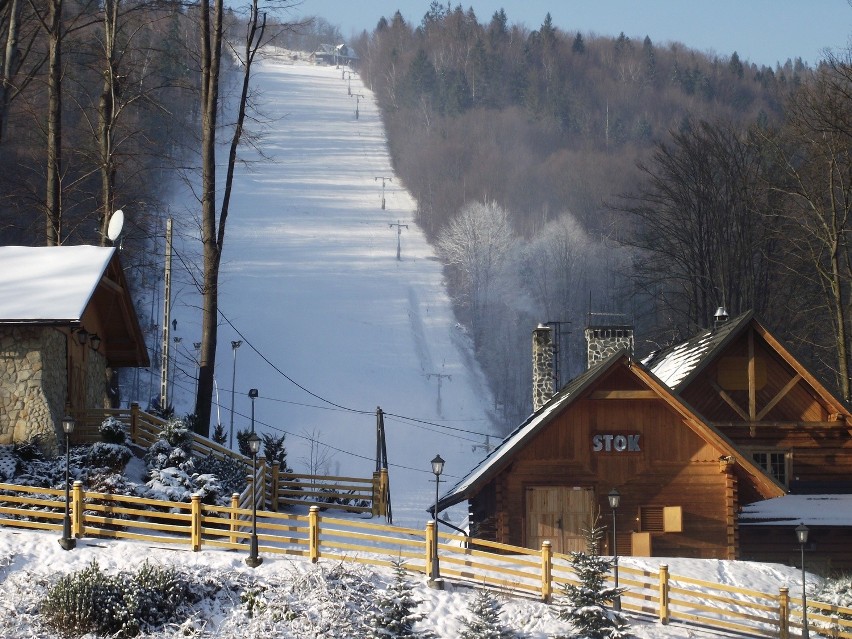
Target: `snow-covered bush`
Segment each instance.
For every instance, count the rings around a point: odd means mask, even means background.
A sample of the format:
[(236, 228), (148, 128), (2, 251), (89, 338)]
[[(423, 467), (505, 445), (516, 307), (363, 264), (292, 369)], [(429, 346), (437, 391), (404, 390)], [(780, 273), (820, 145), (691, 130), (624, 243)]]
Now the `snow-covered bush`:
[(145, 461), (147, 466), (152, 469), (161, 469), (171, 467), (179, 468), (185, 471), (192, 471), (192, 457), (187, 451), (180, 447), (175, 447), (164, 439), (159, 439), (151, 445), (145, 454)]
[(223, 496), (227, 497), (234, 493), (241, 493), (246, 488), (248, 470), (242, 462), (230, 457), (219, 457), (211, 455), (193, 460), (195, 469), (201, 475), (215, 475), (218, 479)]
[(127, 438), (127, 434), (123, 423), (113, 416), (108, 416), (101, 424), (99, 428), (100, 435), (104, 442), (114, 444), (124, 444)]
[(151, 469), (149, 474), (150, 478), (146, 485), (148, 489), (146, 496), (154, 499), (183, 502), (190, 502), (192, 494), (200, 494), (202, 503), (211, 504), (224, 504), (225, 495), (221, 484), (215, 475), (197, 473), (190, 475), (179, 468), (173, 467), (168, 467), (160, 469)]
[[(824, 581), (814, 593), (809, 595), (809, 600), (815, 601), (843, 608), (852, 608), (852, 575), (843, 575), (838, 577)], [(842, 628), (834, 624), (828, 624), (823, 622), (813, 624), (820, 629), (820, 634), (833, 635)], [(849, 614), (837, 614), (838, 618), (846, 620), (852, 619)], [(814, 614), (825, 614), (820, 611), (813, 609)]]
[(585, 532), (587, 552), (570, 552), (570, 563), (580, 582), (579, 586), (567, 583), (562, 588), (563, 597), (556, 602), (557, 615), (560, 619), (571, 622), (581, 637), (591, 639), (621, 639), (629, 636), (629, 627), (624, 616), (606, 605), (612, 603), (624, 590), (605, 586), (607, 575), (612, 567), (612, 561), (599, 556), (598, 549), (604, 532), (596, 520)]
[(88, 468), (105, 468), (117, 471), (122, 471), (133, 455), (132, 451), (126, 446), (122, 444), (101, 442), (96, 442), (89, 447), (85, 454), (85, 463)]
[(403, 562), (394, 561), (394, 581), (386, 588), (378, 591), (374, 596), (374, 608), (368, 612), (367, 617), (368, 630), (366, 635), (367, 639), (384, 639), (402, 637), (420, 637), (424, 638), (432, 637), (431, 633), (416, 633), (413, 626), (417, 623), (426, 617), (416, 611), (421, 602), (414, 597), (412, 587), (407, 578)]
[(189, 428), (184, 420), (177, 418), (173, 418), (166, 421), (160, 434), (160, 438), (168, 442), (173, 447), (179, 447), (188, 450), (192, 443), (192, 436)]
[(60, 632), (65, 636), (80, 636), (88, 633), (118, 637), (133, 637), (144, 631), (151, 631), (175, 620), (184, 604), (199, 600), (190, 596), (194, 590), (187, 578), (171, 568), (161, 568), (145, 563), (136, 574), (122, 575), (108, 575), (101, 570), (95, 560), (81, 571), (62, 576), (48, 591), (40, 606), (40, 612), (46, 625)]
[(462, 621), (463, 629), (460, 635), (460, 639), (515, 639), (516, 635), (513, 631), (503, 627), (500, 619), (501, 605), (491, 592), (485, 589), (479, 589), (469, 604), (468, 609), (471, 616)]

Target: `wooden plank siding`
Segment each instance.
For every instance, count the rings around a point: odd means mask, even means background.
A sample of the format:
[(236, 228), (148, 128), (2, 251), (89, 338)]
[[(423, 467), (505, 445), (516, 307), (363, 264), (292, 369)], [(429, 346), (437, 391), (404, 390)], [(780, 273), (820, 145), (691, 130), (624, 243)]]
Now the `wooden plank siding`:
[[(728, 474), (720, 470), (719, 459), (725, 452), (706, 442), (684, 423), (682, 416), (656, 395), (649, 395), (637, 378), (624, 368), (617, 369), (584, 399), (579, 399), (558, 415), (525, 447), (515, 455), (510, 466), (496, 477), (489, 488), (496, 497), (497, 517), (503, 517), (494, 537), (498, 542), (531, 547), (527, 538), (529, 505), (524, 502), (529, 487), (561, 486), (593, 489), (601, 526), (609, 527), (611, 523), (607, 494), (616, 487), (621, 495), (619, 511), (619, 554), (629, 555), (629, 533), (638, 532), (639, 506), (681, 506), (683, 510), (683, 531), (676, 533), (653, 532), (654, 554), (712, 558), (729, 558), (733, 554), (731, 539), (735, 529), (736, 495)], [(593, 435), (612, 433), (638, 435), (639, 451), (593, 450)], [(472, 500), (474, 510), (488, 511), (487, 489), (480, 498)]]

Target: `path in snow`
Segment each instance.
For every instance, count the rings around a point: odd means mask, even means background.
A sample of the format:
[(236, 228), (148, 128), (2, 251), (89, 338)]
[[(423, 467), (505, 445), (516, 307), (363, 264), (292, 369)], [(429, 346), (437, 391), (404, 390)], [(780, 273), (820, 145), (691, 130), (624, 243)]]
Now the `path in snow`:
[[(470, 353), (468, 340), (457, 326), (443, 283), (441, 265), (414, 221), (415, 203), (396, 177), (385, 185), (386, 209), (381, 210), (382, 178), (393, 175), (382, 124), (371, 92), (353, 77), (351, 90), (358, 96), (359, 119), (340, 69), (294, 63), (283, 59), (262, 61), (255, 79), (263, 109), (272, 122), (260, 144), (264, 157), (248, 152), (249, 165), (237, 169), (223, 257), (220, 305), (226, 319), (219, 331), (217, 373), (222, 421), (228, 430), (233, 355), (230, 340), (244, 340), (236, 355), (235, 429), (246, 428), (251, 410), (247, 389), (257, 387), (256, 422), (259, 430), (287, 434), (288, 462), (298, 472), (306, 472), (311, 453), (308, 434), (317, 434), (320, 446), (331, 458), (328, 464), (314, 471), (368, 477), (375, 467), (376, 407), (384, 409), (395, 523), (421, 527), (428, 518), (424, 510), (434, 501), (434, 481), (429, 462), (437, 452), (447, 460), (444, 480), (453, 483), (479, 461), (485, 432), (493, 435), (487, 410), (493, 405), (481, 374)], [(184, 290), (175, 299), (175, 314), (180, 317), (178, 333), (186, 344), (199, 340), (197, 300)], [(401, 259), (397, 259), (397, 241), (401, 242)], [(397, 222), (407, 225), (398, 236)]]

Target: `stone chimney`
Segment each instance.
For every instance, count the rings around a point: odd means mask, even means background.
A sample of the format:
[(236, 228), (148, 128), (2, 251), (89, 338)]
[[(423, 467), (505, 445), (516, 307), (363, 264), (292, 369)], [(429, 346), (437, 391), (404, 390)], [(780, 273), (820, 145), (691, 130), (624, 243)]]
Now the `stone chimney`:
[(610, 325), (606, 326), (590, 326), (585, 329), (585, 334), (587, 345), (587, 368), (591, 368), (595, 364), (602, 361), (623, 348), (628, 348), (632, 355), (634, 347), (634, 332), (632, 326), (624, 325)]
[(532, 338), (533, 360), (533, 411), (536, 412), (550, 400), (554, 393), (554, 356), (552, 328), (541, 323), (533, 332)]

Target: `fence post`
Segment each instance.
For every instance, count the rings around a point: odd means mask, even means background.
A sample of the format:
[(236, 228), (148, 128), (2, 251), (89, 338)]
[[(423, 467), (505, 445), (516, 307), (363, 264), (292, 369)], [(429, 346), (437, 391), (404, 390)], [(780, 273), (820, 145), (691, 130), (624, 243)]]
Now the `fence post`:
[(382, 506), (380, 515), (388, 519), (390, 515), (389, 510), (389, 477), (387, 468), (382, 468), (380, 471), (381, 487), (381, 502)]
[(239, 520), (237, 512), (239, 508), (239, 494), (235, 492), (236, 493), (232, 493), (230, 508), (231, 508), (230, 515), (229, 535), (230, 543), (235, 544), (237, 543), (237, 536), (238, 522)]
[(84, 535), (85, 531), (83, 521), (83, 483), (79, 480), (75, 480), (73, 484), (72, 493), (72, 516), (71, 520), (72, 528), (72, 536), (78, 538)]
[(548, 540), (544, 540), (541, 546), (541, 587), (542, 601), (548, 604), (553, 593), (552, 584), (552, 543)]
[(201, 549), (201, 496), (197, 494), (193, 494), (191, 497), (191, 544), (193, 552)]
[(668, 574), (668, 566), (665, 564), (660, 565), (659, 580), (659, 619), (662, 624), (668, 624), (669, 620), (669, 597)]
[(318, 561), (319, 553), (319, 506), (311, 506), (309, 513), (309, 556), (312, 563), (316, 563)]
[(435, 525), (435, 521), (429, 520), (426, 525), (425, 536), (426, 542), (425, 546), (426, 550), (426, 561), (425, 566), (426, 572), (426, 576), (430, 578), (433, 574), (433, 559), (434, 553), (433, 542), (434, 534), (433, 529)]
[(131, 403), (130, 422), (130, 438), (131, 442), (136, 443), (137, 439), (138, 425), (139, 403), (136, 402)]
[(381, 516), (384, 512), (384, 497), (382, 475), (379, 471), (374, 471), (372, 475), (372, 489), (371, 512), (372, 516)]
[(279, 511), (278, 499), (280, 484), (280, 463), (277, 461), (273, 461), (271, 468), (270, 506), (270, 510), (277, 512)]
[(790, 611), (789, 602), (789, 588), (785, 587), (781, 587), (779, 591), (779, 635), (780, 639), (789, 639), (789, 615)]

